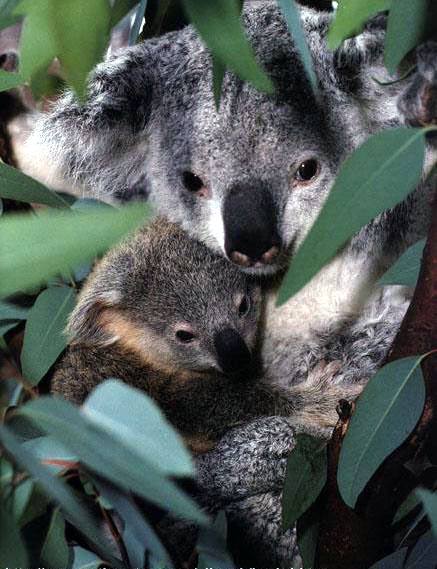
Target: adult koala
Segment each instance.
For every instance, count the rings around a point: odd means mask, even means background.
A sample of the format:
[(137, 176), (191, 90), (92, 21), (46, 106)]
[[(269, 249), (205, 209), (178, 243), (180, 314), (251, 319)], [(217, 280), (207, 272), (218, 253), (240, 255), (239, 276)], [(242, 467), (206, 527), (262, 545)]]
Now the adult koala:
[[(99, 195), (110, 195), (122, 199), (149, 195), (160, 213), (178, 223), (209, 246), (254, 275), (272, 275), (284, 268), (312, 225), (327, 196), (344, 158), (372, 134), (395, 125), (431, 123), (437, 117), (436, 98), (424, 95), (436, 87), (437, 44), (429, 43), (417, 51), (417, 70), (405, 80), (385, 87), (373, 80), (390, 81), (383, 63), (384, 19), (376, 18), (359, 37), (348, 40), (335, 53), (328, 50), (324, 42), (331, 15), (302, 8), (301, 16), (320, 89), (320, 102), (316, 101), (288, 30), (275, 1), (262, 0), (245, 4), (243, 16), (248, 35), (259, 60), (272, 78), (276, 88), (274, 95), (262, 94), (230, 73), (225, 76), (220, 111), (216, 112), (212, 91), (212, 68), (210, 55), (191, 26), (120, 52), (97, 67), (90, 82), (88, 101), (80, 105), (68, 92), (49, 115), (41, 119), (29, 142), (29, 155), (34, 156), (34, 165), (25, 169), (45, 179), (38, 165), (51, 161), (66, 177)], [(290, 302), (268, 326), (265, 357), (272, 374), (279, 365), (288, 370), (296, 361), (297, 379), (320, 358), (340, 359), (345, 366), (336, 379), (346, 383), (371, 376), (384, 355), (406, 308), (407, 298), (373, 292), (379, 274), (410, 244), (425, 234), (434, 184), (428, 180), (401, 205), (385, 213), (358, 233), (327, 269), (295, 300)], [(293, 444), (292, 423), (286, 419), (266, 419), (228, 433), (216, 451), (199, 458), (199, 478), (207, 499), (228, 509), (232, 524), (241, 527), (252, 548), (251, 565), (286, 567), (294, 545), (294, 533), (280, 534), (280, 494), (287, 453)], [(300, 346), (288, 359), (274, 360), (291, 346), (289, 330), (293, 330), (292, 344)], [(433, 150), (429, 147), (427, 160), (430, 164)], [(357, 290), (364, 299), (357, 303)]]

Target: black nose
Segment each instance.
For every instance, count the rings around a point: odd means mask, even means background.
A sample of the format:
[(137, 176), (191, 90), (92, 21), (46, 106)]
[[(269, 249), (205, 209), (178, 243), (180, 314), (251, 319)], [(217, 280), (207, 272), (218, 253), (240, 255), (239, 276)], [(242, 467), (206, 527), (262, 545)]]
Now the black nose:
[(237, 372), (246, 368), (251, 364), (251, 354), (246, 344), (240, 335), (234, 330), (229, 328), (216, 332), (214, 339), (214, 345), (217, 352), (219, 365), (224, 372), (227, 373)]
[(225, 249), (228, 256), (233, 262), (243, 266), (251, 266), (257, 263), (268, 265), (275, 261), (280, 249), (280, 240), (277, 230), (277, 217), (275, 205), (268, 189), (261, 185), (236, 185), (230, 190), (224, 203), (223, 215), (225, 231)]

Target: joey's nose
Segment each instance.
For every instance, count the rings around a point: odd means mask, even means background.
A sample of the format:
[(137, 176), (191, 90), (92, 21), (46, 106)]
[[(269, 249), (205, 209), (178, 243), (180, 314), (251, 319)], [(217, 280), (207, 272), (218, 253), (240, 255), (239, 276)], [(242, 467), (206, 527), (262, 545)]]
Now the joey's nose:
[(214, 344), (218, 358), (218, 362), (222, 370), (227, 373), (237, 372), (249, 367), (252, 359), (251, 354), (246, 344), (241, 336), (234, 329), (228, 328), (215, 333), (214, 338)]

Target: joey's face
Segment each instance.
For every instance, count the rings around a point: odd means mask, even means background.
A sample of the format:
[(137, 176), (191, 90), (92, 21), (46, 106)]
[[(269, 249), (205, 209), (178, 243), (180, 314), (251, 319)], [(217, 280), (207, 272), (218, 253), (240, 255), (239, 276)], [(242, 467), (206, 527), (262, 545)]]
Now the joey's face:
[(168, 270), (168, 275), (160, 275), (158, 279), (150, 278), (146, 289), (140, 284), (135, 287), (136, 293), (135, 299), (131, 293), (123, 303), (129, 312), (129, 319), (133, 321), (137, 330), (142, 330), (142, 349), (147, 358), (164, 368), (201, 372), (212, 371), (233, 375), (250, 368), (254, 355), (262, 294), (258, 285), (249, 281), (243, 274), (221, 258), (208, 254), (204, 260), (205, 266), (196, 266), (196, 261), (191, 266), (189, 257), (186, 263), (181, 255)]

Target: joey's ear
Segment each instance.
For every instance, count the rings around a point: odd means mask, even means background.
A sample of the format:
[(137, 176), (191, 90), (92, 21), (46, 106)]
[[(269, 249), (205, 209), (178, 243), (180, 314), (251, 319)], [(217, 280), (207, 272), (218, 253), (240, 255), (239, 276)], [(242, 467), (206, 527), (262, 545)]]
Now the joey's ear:
[(72, 344), (79, 343), (85, 343), (92, 346), (104, 346), (109, 345), (117, 339), (111, 336), (103, 327), (103, 321), (105, 313), (117, 307), (116, 300), (104, 295), (90, 294), (94, 291), (85, 291), (71, 315), (66, 330), (69, 339)]

